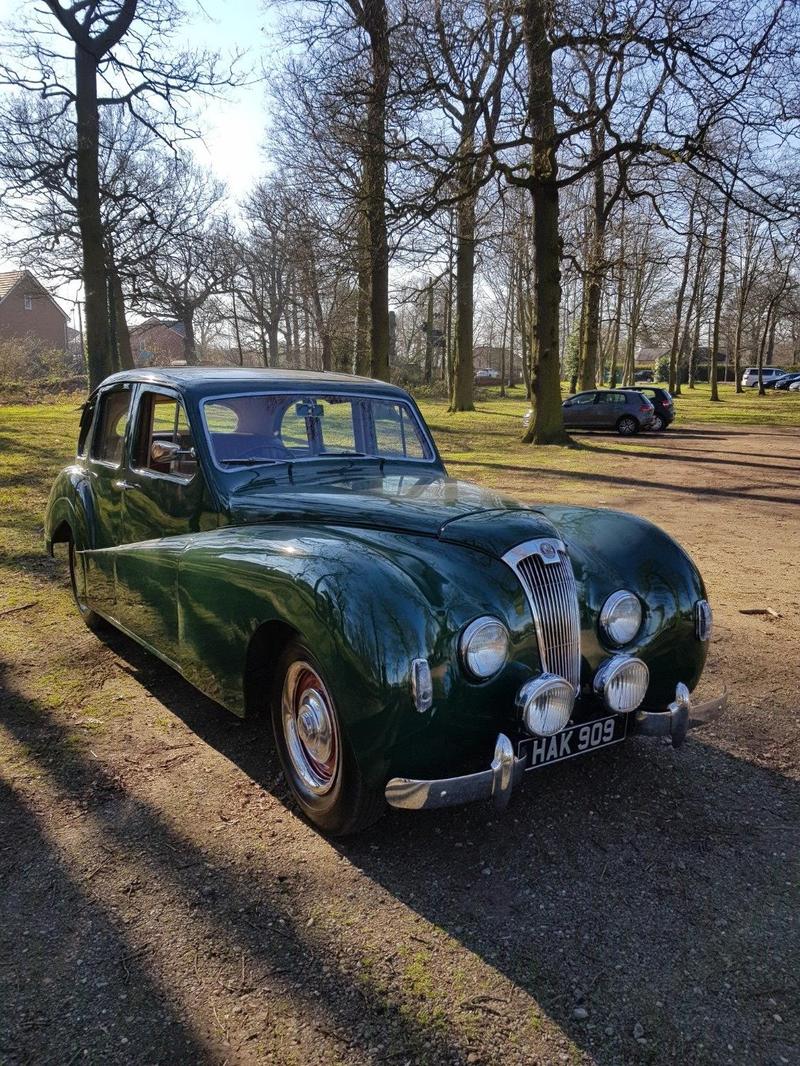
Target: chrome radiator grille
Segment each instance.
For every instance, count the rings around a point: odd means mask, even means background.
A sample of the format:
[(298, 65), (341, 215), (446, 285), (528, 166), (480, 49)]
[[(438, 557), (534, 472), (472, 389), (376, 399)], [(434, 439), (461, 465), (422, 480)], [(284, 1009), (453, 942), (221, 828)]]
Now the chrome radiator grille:
[(523, 586), (534, 618), (541, 662), (544, 670), (568, 680), (578, 691), (580, 684), (580, 620), (576, 585), (570, 561), (564, 543), (552, 538), (543, 538), (518, 545), (503, 556), (503, 560), (515, 571)]

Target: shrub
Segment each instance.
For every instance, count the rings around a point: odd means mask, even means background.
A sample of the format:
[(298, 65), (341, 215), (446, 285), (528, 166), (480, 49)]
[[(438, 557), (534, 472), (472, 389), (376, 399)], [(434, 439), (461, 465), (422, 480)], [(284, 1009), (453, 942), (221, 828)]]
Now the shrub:
[(81, 373), (83, 369), (79, 356), (50, 347), (39, 338), (29, 335), (21, 338), (0, 339), (0, 382), (22, 382), (50, 378), (70, 377)]

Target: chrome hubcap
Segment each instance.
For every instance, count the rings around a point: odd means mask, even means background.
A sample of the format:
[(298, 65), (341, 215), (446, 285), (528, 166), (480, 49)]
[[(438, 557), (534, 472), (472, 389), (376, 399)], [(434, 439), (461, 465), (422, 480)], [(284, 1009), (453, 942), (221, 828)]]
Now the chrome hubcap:
[(338, 773), (340, 747), (338, 725), (326, 688), (316, 671), (307, 663), (297, 662), (292, 664), (287, 672), (282, 695), (282, 720), (287, 749), (297, 785), (310, 796), (323, 796), (333, 787)]

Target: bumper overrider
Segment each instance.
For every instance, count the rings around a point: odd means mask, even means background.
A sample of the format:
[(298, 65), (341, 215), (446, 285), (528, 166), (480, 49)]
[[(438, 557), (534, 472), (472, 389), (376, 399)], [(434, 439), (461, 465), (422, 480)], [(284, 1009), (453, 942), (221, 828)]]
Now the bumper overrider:
[[(492, 762), (488, 769), (463, 776), (436, 780), (419, 780), (397, 777), (390, 779), (385, 788), (386, 801), (393, 807), (416, 810), (433, 809), (479, 801), (491, 800), (497, 809), (506, 808), (513, 790), (529, 767), (527, 756), (516, 756), (512, 740), (501, 732), (497, 738)], [(688, 689), (683, 683), (678, 683), (674, 700), (665, 711), (629, 711), (628, 735), (636, 735), (671, 738), (674, 747), (680, 746), (690, 729), (698, 728), (719, 717), (727, 706), (727, 692), (701, 703), (692, 703)]]

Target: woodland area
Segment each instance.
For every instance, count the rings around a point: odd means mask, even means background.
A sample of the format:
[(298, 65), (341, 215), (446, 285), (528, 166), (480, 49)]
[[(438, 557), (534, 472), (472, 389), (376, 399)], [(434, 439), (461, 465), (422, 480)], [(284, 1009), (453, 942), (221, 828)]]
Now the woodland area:
[(187, 140), (200, 136), (199, 102), (250, 77), (239, 58), (185, 50), (180, 6), (155, 0), (45, 1), (6, 31), (0, 81), (8, 87), (0, 107), (0, 187), (8, 233), (3, 251), (49, 278), (81, 280), (85, 302), (85, 347), (90, 384), (133, 362), (127, 317), (159, 316), (182, 325), (185, 361), (300, 366), (359, 373), (447, 390), (452, 411), (472, 410), (475, 365), (495, 365), (504, 384), (522, 381), (533, 406), (528, 442), (562, 440), (561, 379), (585, 389), (598, 382), (633, 383), (636, 352), (644, 348), (663, 361), (672, 392), (704, 369), (716, 397), (715, 363), (738, 381), (745, 365), (799, 361), (800, 13), (785, 0), (636, 0), (578, 5), (558, 0), (320, 0), (267, 4), (283, 45), (263, 58), (265, 107), (270, 116), (262, 180), (237, 204), (187, 149)]

